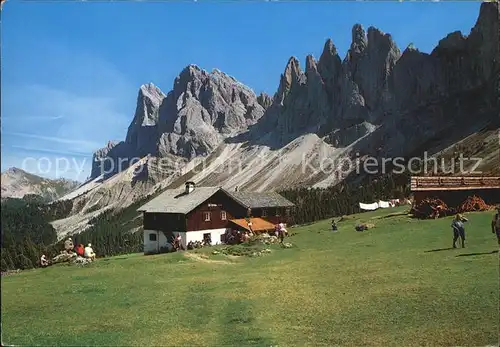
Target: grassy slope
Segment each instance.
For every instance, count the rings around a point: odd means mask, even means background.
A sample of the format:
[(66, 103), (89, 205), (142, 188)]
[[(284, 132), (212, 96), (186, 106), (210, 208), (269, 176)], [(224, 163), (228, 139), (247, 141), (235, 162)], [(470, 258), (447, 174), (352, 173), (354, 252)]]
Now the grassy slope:
[[(181, 253), (152, 256), (132, 255), (100, 260), (88, 268), (62, 266), (27, 272), (2, 279), (2, 339), (4, 343), (27, 345), (235, 345), (284, 345), (288, 346), (321, 345), (483, 345), (496, 343), (499, 339), (499, 261), (496, 242), (489, 228), (491, 213), (471, 213), (467, 231), (468, 243), (466, 249), (425, 252), (449, 247), (451, 242), (450, 219), (426, 221), (409, 220), (404, 214), (380, 219), (387, 211), (377, 211), (355, 216), (350, 220), (340, 223), (340, 233), (330, 233), (328, 221), (290, 230), (298, 234), (288, 239), (297, 247), (277, 250), (261, 258), (226, 258), (220, 255), (210, 257), (227, 263), (206, 262), (187, 258)], [(370, 231), (356, 234), (352, 229), (356, 219), (369, 220), (377, 226)]]

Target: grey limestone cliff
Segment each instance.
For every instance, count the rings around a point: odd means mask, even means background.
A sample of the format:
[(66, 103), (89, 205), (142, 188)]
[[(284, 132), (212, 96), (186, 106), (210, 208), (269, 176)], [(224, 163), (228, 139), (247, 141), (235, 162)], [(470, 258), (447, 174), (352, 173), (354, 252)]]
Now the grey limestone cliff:
[[(218, 146), (226, 137), (245, 130), (260, 119), (271, 102), (270, 97), (265, 94), (257, 95), (250, 89), (232, 77), (216, 69), (209, 73), (195, 65), (188, 65), (175, 80), (173, 89), (165, 96), (159, 88), (150, 83), (140, 87), (135, 115), (129, 127), (125, 141), (109, 144), (95, 153), (91, 177), (97, 177), (103, 172), (110, 172), (113, 165), (118, 171), (125, 169), (132, 158), (140, 158), (147, 155), (160, 156), (172, 155), (187, 159), (208, 154)], [(117, 164), (121, 159), (122, 165), (119, 169)]]
[(262, 93), (258, 96), (250, 89), (219, 70), (214, 70), (210, 73), (194, 65), (187, 66), (174, 81), (174, 87), (166, 96), (152, 84), (140, 88), (136, 113), (125, 141), (98, 151), (94, 157), (113, 156), (173, 155), (188, 159), (209, 154), (224, 140), (236, 142), (243, 140), (279, 148), (303, 134), (315, 133), (335, 147), (347, 147), (355, 143), (357, 150), (371, 151), (380, 149), (387, 154), (408, 154), (431, 139), (444, 133), (451, 136), (453, 127), (460, 126), (466, 127), (475, 122), (487, 122), (498, 115), (500, 59), (499, 54), (499, 5), (495, 2), (481, 3), (479, 16), (469, 35), (453, 32), (443, 38), (431, 53), (423, 53), (411, 45), (401, 52), (390, 35), (370, 26), (366, 31), (358, 23), (352, 27), (351, 43), (345, 58), (341, 59), (333, 42), (328, 39), (317, 62), (312, 55), (307, 56), (303, 71), (297, 58), (290, 57), (280, 78), (277, 90), (272, 97)]

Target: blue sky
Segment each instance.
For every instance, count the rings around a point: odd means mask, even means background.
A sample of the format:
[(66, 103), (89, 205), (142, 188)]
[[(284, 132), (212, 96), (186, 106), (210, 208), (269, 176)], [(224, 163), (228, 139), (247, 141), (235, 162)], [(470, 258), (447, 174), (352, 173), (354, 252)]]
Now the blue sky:
[(2, 171), (14, 165), (45, 177), (66, 177), (83, 181), (89, 174), (92, 152), (105, 145), (108, 140), (123, 140), (134, 113), (138, 87), (151, 81), (166, 93), (171, 89), (174, 79), (186, 64), (194, 63), (207, 70), (218, 68), (251, 87), (257, 93), (264, 91), (272, 95), (278, 86), (279, 78), (289, 57), (296, 56), (304, 66), (307, 53), (319, 57), (326, 39), (331, 37), (343, 58), (350, 44), (352, 24), (359, 23), (365, 27), (374, 26), (391, 34), (401, 50), (410, 43), (427, 53), (448, 33), (459, 29), (467, 35), (477, 20), (480, 3), (406, 2), (274, 2), (221, 2), (200, 0), (196, 2), (78, 2), (42, 2), (7, 0), (2, 10)]

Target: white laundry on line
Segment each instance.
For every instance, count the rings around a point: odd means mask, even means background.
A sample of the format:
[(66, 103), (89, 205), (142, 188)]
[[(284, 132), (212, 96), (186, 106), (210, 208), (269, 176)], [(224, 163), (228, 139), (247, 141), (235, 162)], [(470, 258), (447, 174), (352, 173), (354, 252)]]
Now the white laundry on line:
[(359, 207), (364, 210), (375, 210), (379, 208), (379, 207), (378, 203), (374, 202), (376, 203), (369, 204), (359, 203)]
[(391, 207), (389, 202), (385, 201), (381, 201), (381, 199), (378, 203), (379, 207), (382, 208), (389, 208)]

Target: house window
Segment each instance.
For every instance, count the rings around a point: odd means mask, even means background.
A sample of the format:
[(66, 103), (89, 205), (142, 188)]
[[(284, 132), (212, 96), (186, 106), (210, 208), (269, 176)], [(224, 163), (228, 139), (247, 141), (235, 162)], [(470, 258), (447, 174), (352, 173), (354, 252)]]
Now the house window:
[(276, 217), (280, 216), (280, 209), (278, 208), (276, 208), (275, 216), (278, 216)]
[(266, 209), (262, 209), (262, 217), (266, 217), (267, 215), (267, 210)]
[(221, 220), (227, 220), (227, 218), (226, 211), (221, 211)]
[(290, 208), (288, 208), (285, 210), (285, 214), (288, 218), (290, 215), (290, 211), (291, 213)]
[(204, 212), (203, 214), (204, 218), (204, 222), (205, 220), (206, 222), (211, 220), (211, 213), (209, 212)]
[(149, 240), (152, 241), (157, 241), (157, 235), (154, 233), (150, 233), (149, 236)]

